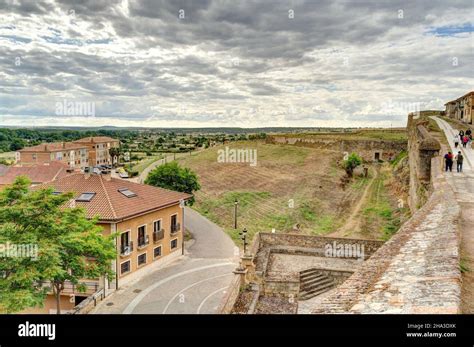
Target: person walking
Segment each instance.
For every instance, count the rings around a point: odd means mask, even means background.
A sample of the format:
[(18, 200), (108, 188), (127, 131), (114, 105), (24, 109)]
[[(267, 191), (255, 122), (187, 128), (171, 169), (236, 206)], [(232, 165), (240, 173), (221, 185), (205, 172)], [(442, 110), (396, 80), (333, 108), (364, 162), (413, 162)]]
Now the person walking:
[(465, 133), (464, 132), (462, 129), (459, 131), (459, 136), (461, 140), (461, 142), (463, 138)]
[(454, 137), (453, 141), (454, 141), (455, 148), (457, 148), (459, 144), (459, 136), (457, 133)]
[(469, 140), (468, 136), (464, 135), (463, 138), (462, 142), (463, 146), (463, 148), (466, 148), (467, 144)]
[(447, 173), (448, 169), (451, 173), (452, 172), (453, 160), (453, 154), (450, 152), (449, 152), (444, 156), (445, 162), (445, 170)]
[(457, 172), (462, 172), (463, 160), (464, 159), (462, 154), (461, 151), (458, 151), (458, 153), (455, 158), (457, 165)]

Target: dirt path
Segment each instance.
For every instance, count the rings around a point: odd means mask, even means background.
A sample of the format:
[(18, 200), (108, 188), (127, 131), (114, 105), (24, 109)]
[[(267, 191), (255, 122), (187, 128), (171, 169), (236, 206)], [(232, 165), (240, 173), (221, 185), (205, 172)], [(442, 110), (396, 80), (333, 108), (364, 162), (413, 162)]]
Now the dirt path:
[(360, 231), (360, 224), (361, 220), (359, 216), (362, 208), (366, 203), (370, 191), (379, 174), (378, 169), (372, 169), (373, 175), (366, 187), (362, 195), (355, 206), (353, 208), (350, 215), (344, 225), (335, 232), (327, 236), (336, 237), (343, 237), (348, 236), (348, 234)]

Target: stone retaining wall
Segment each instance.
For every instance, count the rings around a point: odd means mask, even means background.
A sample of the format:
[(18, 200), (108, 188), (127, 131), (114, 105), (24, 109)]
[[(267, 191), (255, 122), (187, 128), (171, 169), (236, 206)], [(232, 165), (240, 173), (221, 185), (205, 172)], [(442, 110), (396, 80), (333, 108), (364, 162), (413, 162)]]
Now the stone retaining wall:
[(220, 304), (218, 311), (221, 314), (230, 314), (239, 295), (240, 291), (241, 284), (241, 280), (239, 275), (234, 275), (234, 277), (231, 282), (228, 288), (227, 287), (227, 292)]
[[(341, 135), (335, 135), (334, 138), (328, 138), (303, 136), (299, 137), (280, 135), (268, 135), (266, 139), (266, 143), (275, 144), (284, 144), (322, 149), (335, 151), (339, 151), (341, 154), (345, 152), (350, 153), (354, 152), (361, 156), (365, 161), (372, 161), (376, 159), (376, 154), (377, 152), (380, 160), (392, 160), (396, 155), (402, 151), (407, 150), (407, 141), (393, 141), (358, 139), (341, 139), (337, 137)], [(348, 134), (349, 138), (352, 135)]]

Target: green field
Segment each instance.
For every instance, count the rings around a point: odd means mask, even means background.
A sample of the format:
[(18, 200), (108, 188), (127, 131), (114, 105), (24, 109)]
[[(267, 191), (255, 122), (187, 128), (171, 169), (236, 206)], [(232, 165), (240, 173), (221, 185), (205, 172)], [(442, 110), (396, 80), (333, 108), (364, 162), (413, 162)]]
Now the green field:
[[(196, 195), (195, 209), (225, 229), (233, 239), (238, 241), (238, 233), (245, 227), (251, 236), (260, 231), (270, 232), (273, 228), (277, 232), (293, 231), (298, 224), (302, 233), (313, 234), (322, 234), (334, 231), (341, 223), (337, 207), (345, 195), (342, 189), (336, 184), (345, 172), (334, 163), (338, 158), (337, 153), (287, 145), (273, 145), (255, 141), (243, 141), (230, 144), (230, 148), (257, 149), (257, 166), (253, 167), (246, 163), (217, 163), (218, 150), (226, 148), (224, 146), (214, 147), (192, 156), (178, 159), (180, 164), (194, 170), (197, 174), (202, 188)], [(238, 200), (238, 230), (234, 229), (234, 200)]]

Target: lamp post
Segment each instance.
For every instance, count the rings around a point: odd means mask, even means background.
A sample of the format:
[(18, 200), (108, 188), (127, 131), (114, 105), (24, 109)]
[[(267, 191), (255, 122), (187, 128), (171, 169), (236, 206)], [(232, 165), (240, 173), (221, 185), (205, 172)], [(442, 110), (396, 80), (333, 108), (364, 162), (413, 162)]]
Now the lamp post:
[(234, 204), (234, 229), (237, 229), (237, 209), (238, 203), (237, 199), (235, 199)]
[(183, 199), (181, 199), (179, 203), (179, 205), (182, 210), (182, 224), (181, 222), (182, 228), (182, 255), (184, 255), (185, 239), (185, 227), (184, 220), (185, 204), (185, 200)]
[(247, 247), (247, 231), (245, 227), (241, 233), (240, 232), (241, 239), (243, 242), (244, 252), (244, 256), (246, 256), (247, 252), (246, 245)]

